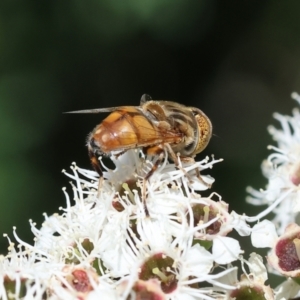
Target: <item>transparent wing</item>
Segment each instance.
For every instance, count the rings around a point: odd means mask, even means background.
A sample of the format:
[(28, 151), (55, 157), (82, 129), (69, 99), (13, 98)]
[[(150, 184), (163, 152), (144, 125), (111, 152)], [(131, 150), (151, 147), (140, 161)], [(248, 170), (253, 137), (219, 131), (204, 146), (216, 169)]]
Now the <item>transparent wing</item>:
[[(63, 113), (70, 114), (94, 114), (108, 112), (112, 112), (118, 110), (124, 110), (128, 109), (128, 106), (118, 106), (116, 107), (101, 108), (95, 109), (90, 109), (74, 111), (65, 112)], [(137, 108), (139, 107), (134, 107)]]

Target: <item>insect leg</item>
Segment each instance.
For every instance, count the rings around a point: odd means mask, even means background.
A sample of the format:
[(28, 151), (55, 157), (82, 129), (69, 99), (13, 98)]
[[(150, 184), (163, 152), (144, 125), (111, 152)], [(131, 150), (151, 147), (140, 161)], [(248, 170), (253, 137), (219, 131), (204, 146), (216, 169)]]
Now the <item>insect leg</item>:
[[(164, 153), (164, 149), (159, 147), (155, 147), (155, 155), (158, 156), (158, 157), (154, 163), (151, 169), (146, 175), (144, 178), (146, 180), (148, 180), (153, 174), (157, 169), (158, 167), (162, 162), (165, 155)], [(151, 155), (153, 155), (153, 152), (151, 151)], [(147, 154), (150, 154), (148, 151), (147, 150)]]
[(94, 152), (92, 149), (88, 148), (88, 152), (90, 159), (92, 165), (94, 169), (99, 175), (101, 178), (103, 175), (103, 173), (101, 169), (100, 164), (98, 157)]
[(157, 169), (160, 164), (161, 164), (163, 160), (165, 155), (165, 149), (159, 146), (153, 146), (155, 147), (150, 147), (145, 149), (145, 152), (149, 155), (153, 155), (158, 156), (158, 157), (150, 170), (143, 179), (142, 199), (143, 203), (144, 203), (144, 207), (146, 215), (147, 216), (149, 216), (149, 212), (146, 203), (146, 184), (149, 179)]
[[(166, 143), (165, 145), (167, 149), (167, 150), (175, 164), (178, 169), (182, 171), (185, 175), (185, 177), (186, 175), (191, 182), (191, 179), (189, 175), (185, 169), (181, 167), (180, 162), (179, 164), (179, 159), (180, 159), (174, 152), (170, 145), (171, 144)], [(192, 160), (194, 161), (193, 158)]]
[[(184, 168), (183, 169), (179, 163), (179, 159), (181, 159), (181, 161), (187, 162), (191, 164), (195, 162), (195, 160), (191, 157), (185, 157), (181, 158), (175, 154), (173, 150), (169, 144), (167, 142), (165, 145), (167, 148), (168, 152), (171, 156), (171, 157), (175, 164), (177, 168), (183, 172), (188, 179), (190, 183), (192, 183), (192, 179), (191, 177)], [(199, 180), (205, 185), (209, 187), (211, 186), (205, 182), (201, 176), (200, 173), (199, 169), (197, 167), (196, 171), (196, 175)]]
[[(205, 182), (201, 176), (199, 169), (200, 168), (196, 168), (195, 170), (196, 174), (196, 178), (197, 177), (199, 181), (209, 188), (211, 188), (211, 185)], [(193, 158), (189, 157), (181, 157), (181, 161), (191, 164), (195, 163), (195, 160)], [(190, 179), (189, 179), (190, 181), (192, 180)]]
[(100, 194), (100, 191), (102, 187), (103, 183), (103, 173), (101, 169), (100, 164), (98, 157), (90, 147), (88, 147), (88, 152), (90, 159), (92, 165), (95, 171), (99, 174), (98, 191), (97, 197), (99, 198)]

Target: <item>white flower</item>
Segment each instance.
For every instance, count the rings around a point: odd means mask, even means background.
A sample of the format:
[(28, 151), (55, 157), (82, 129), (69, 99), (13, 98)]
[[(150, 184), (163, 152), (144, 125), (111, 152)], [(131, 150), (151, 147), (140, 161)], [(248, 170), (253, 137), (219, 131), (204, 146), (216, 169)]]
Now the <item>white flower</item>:
[(278, 300), (285, 300), (295, 298), (300, 296), (299, 287), (299, 285), (294, 279), (290, 278), (286, 278), (288, 279), (281, 284), (275, 289), (275, 299)]
[[(205, 191), (215, 180), (207, 175), (198, 176), (198, 172), (212, 167), (218, 160), (207, 158), (194, 164), (180, 165), (178, 169), (166, 159), (146, 183), (143, 179), (155, 161), (132, 149), (117, 158), (111, 156), (116, 168), (110, 171), (102, 164), (104, 171), (103, 177), (100, 181), (96, 172), (78, 168), (74, 163), (71, 168), (72, 173), (63, 172), (72, 179), (73, 201), (63, 188), (66, 198), (66, 208), (60, 208), (61, 214), (45, 215), (45, 220), (41, 228), (37, 228), (35, 223), (30, 221), (32, 231), (35, 237), (35, 245), (29, 245), (21, 240), (14, 234), (20, 246), (17, 253), (12, 243), (9, 254), (0, 261), (1, 274), (0, 297), (5, 300), (9, 292), (7, 286), (8, 282), (15, 286), (13, 292), (20, 297), (25, 295), (26, 299), (42, 299), (46, 293), (49, 299), (125, 299), (141, 295), (159, 295), (161, 299), (226, 299), (226, 291), (234, 289), (230, 284), (225, 284), (219, 280), (237, 270), (232, 267), (227, 268), (226, 264), (238, 259), (241, 251), (238, 241), (226, 236), (235, 225), (243, 234), (249, 230), (240, 216), (228, 213), (228, 206), (216, 192), (207, 197), (201, 197), (195, 190)], [(145, 184), (146, 203), (143, 199), (143, 184)], [(215, 263), (225, 265), (218, 268)], [(212, 199), (217, 194), (217, 202)]]
[[(270, 286), (266, 286), (265, 283), (268, 278), (267, 271), (265, 265), (261, 256), (255, 253), (251, 253), (248, 261), (242, 257), (240, 259), (241, 264), (241, 268), (243, 272), (239, 280), (237, 269), (235, 271), (225, 275), (219, 279), (220, 284), (222, 282), (225, 284), (229, 285), (233, 288), (227, 291), (227, 299), (264, 299), (273, 300), (274, 298), (273, 292)], [(245, 266), (248, 266), (249, 271), (246, 270)]]
[(252, 231), (251, 237), (252, 245), (257, 248), (262, 248), (269, 247), (269, 248), (273, 247), (278, 237), (275, 227), (274, 223), (273, 223), (268, 220), (262, 220), (264, 221), (258, 223), (253, 226)]
[[(269, 180), (266, 189), (258, 191), (251, 188), (247, 188), (251, 196), (247, 198), (248, 202), (255, 205), (263, 205), (267, 204), (269, 206), (264, 212), (259, 215), (260, 218), (272, 211), (275, 215), (273, 221), (277, 227), (279, 234), (282, 233), (287, 225), (296, 221), (296, 218), (300, 210), (300, 190), (299, 186), (300, 182), (300, 113), (298, 108), (294, 108), (292, 116), (284, 116), (277, 113), (273, 116), (280, 122), (282, 129), (277, 129), (272, 126), (269, 127), (269, 131), (273, 138), (277, 142), (277, 146), (269, 146), (269, 149), (274, 150), (274, 153), (270, 154), (267, 160), (263, 162), (262, 169), (264, 176)], [(294, 93), (292, 96), (300, 104), (300, 96)]]

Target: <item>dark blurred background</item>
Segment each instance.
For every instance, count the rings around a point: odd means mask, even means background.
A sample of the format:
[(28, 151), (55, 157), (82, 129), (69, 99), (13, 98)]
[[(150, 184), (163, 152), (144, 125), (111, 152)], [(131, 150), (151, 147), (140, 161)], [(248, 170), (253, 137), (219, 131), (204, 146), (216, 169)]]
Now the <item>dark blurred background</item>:
[[(214, 128), (214, 137), (206, 150), (198, 156), (198, 160), (210, 154), (225, 159), (210, 172), (217, 180), (212, 189), (222, 195), (225, 201), (230, 202), (230, 208), (240, 213), (254, 214), (256, 210), (245, 204), (246, 186), (263, 187), (266, 183), (260, 171), (260, 163), (268, 154), (266, 147), (272, 142), (266, 130), (268, 123), (278, 124), (272, 118), (272, 113), (276, 111), (286, 114), (297, 104), (290, 97), (291, 92), (300, 90), (300, 1), (236, 0), (223, 1), (211, 0), (130, 0), (126, 1), (106, 0), (66, 1), (14, 0), (1, 0), (0, 5), (0, 167), (0, 232), (12, 235), (12, 227), (16, 225), (19, 236), (26, 241), (33, 242), (28, 221), (31, 217), (39, 226), (43, 220), (42, 212), (50, 214), (58, 211), (58, 207), (66, 204), (61, 188), (69, 185), (69, 180), (60, 172), (63, 168), (68, 169), (73, 160), (82, 167), (90, 168), (85, 142), (86, 136), (105, 115), (65, 115), (65, 111), (123, 105), (138, 105), (142, 93), (148, 93), (155, 99), (173, 100), (188, 105), (199, 107), (211, 118)], [(0, 238), (0, 251), (6, 253), (7, 239)]]

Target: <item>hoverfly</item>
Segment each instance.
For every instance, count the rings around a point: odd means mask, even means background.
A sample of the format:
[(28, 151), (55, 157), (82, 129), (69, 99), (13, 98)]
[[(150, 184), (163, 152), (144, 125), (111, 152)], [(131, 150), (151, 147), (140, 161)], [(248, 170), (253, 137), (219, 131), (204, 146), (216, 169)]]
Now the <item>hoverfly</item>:
[(212, 125), (209, 119), (200, 109), (183, 105), (176, 102), (160, 100), (152, 100), (149, 95), (144, 94), (141, 98), (140, 106), (124, 106), (105, 108), (76, 111), (70, 113), (95, 113), (112, 112), (88, 135), (87, 144), (88, 150), (91, 162), (95, 170), (102, 176), (102, 172), (98, 158), (101, 155), (109, 155), (117, 152), (120, 155), (130, 149), (141, 148), (148, 155), (159, 156), (152, 168), (145, 177), (144, 181), (148, 180), (164, 158), (167, 152), (170, 159), (174, 161), (175, 165), (179, 167), (179, 159), (183, 161), (194, 161), (194, 156), (204, 150), (208, 144), (212, 134)]

